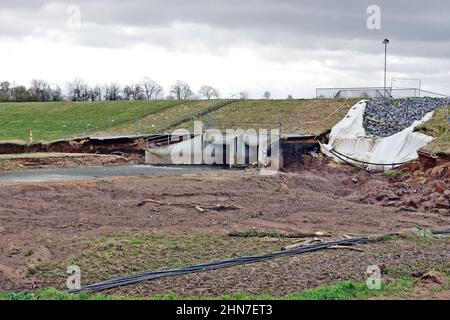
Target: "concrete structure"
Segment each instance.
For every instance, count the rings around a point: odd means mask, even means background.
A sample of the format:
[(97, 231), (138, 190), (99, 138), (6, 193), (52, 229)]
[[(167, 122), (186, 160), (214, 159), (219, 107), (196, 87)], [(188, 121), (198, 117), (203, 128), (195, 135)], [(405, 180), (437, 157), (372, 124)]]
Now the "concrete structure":
[(256, 165), (264, 167), (270, 165), (280, 168), (284, 168), (301, 165), (303, 160), (303, 156), (315, 152), (320, 152), (320, 146), (316, 136), (309, 136), (293, 134), (280, 136), (264, 137), (259, 135), (239, 134), (228, 136), (224, 139), (218, 141), (217, 136), (218, 132), (208, 132), (201, 134), (182, 137), (178, 136), (163, 136), (156, 145), (152, 139), (147, 145), (145, 162), (154, 165), (225, 165), (231, 167), (238, 167)]

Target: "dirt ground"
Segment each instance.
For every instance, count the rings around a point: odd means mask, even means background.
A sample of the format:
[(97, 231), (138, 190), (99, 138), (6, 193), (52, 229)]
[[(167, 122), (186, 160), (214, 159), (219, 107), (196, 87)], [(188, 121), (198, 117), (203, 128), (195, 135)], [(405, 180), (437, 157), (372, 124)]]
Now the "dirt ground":
[[(308, 233), (323, 232), (331, 239), (337, 239), (350, 235), (383, 234), (417, 226), (433, 229), (450, 226), (448, 179), (442, 176), (430, 177), (418, 187), (416, 176), (412, 175), (407, 178), (372, 175), (354, 169), (336, 168), (318, 164), (296, 173), (282, 173), (272, 176), (262, 176), (256, 170), (183, 174), (161, 174), (142, 177), (109, 178), (92, 181), (6, 184), (0, 185), (0, 290), (24, 290), (52, 286), (63, 288), (66, 264), (75, 262), (87, 270), (85, 281), (89, 283), (115, 276), (219, 259), (240, 255), (280, 250), (280, 243), (269, 239), (233, 240), (226, 235), (230, 232), (251, 230), (294, 233)], [(251, 293), (266, 293), (281, 295), (346, 279), (362, 280), (367, 266), (382, 262), (393, 266), (394, 271), (402, 268), (425, 272), (436, 268), (449, 273), (450, 245), (448, 238), (429, 243), (409, 241), (389, 242), (362, 246), (363, 253), (346, 250), (327, 251), (253, 265), (163, 280), (124, 289), (120, 292), (145, 295), (166, 293), (215, 295), (241, 291)], [(430, 196), (430, 207), (415, 205), (407, 197)], [(125, 234), (144, 234), (147, 238), (120, 237), (114, 237)], [(435, 186), (435, 180), (444, 183), (444, 190), (427, 189), (443, 186)], [(155, 234), (170, 238), (165, 243)], [(201, 242), (209, 238), (208, 246)], [(167, 263), (155, 264), (156, 259)], [(151, 244), (160, 244), (146, 248)]]
[(80, 154), (54, 153), (36, 153), (34, 154), (10, 155), (0, 155), (0, 173), (3, 172), (33, 169), (71, 168), (69, 167), (90, 166), (115, 165), (137, 162), (141, 162), (142, 159), (130, 157), (126, 158), (121, 156), (115, 155)]

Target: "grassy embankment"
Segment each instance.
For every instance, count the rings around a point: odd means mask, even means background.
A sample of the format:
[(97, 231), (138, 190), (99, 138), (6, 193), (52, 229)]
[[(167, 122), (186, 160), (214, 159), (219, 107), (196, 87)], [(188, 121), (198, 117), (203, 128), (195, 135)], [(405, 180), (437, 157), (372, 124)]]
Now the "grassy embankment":
[(205, 116), (202, 120), (206, 122), (212, 118), (213, 123), (218, 127), (251, 129), (270, 128), (274, 127), (274, 123), (280, 123), (282, 128), (282, 133), (301, 133), (306, 134), (319, 135), (326, 131), (331, 129), (334, 125), (344, 118), (351, 106), (357, 103), (360, 99), (350, 99), (347, 101), (343, 99), (305, 99), (303, 100), (247, 100), (239, 101), (215, 112), (211, 117)]
[[(0, 141), (18, 141), (24, 143), (28, 140), (28, 131), (32, 129), (35, 142), (45, 142), (89, 135), (131, 134), (140, 133), (153, 133), (181, 118), (186, 117), (206, 109), (219, 101), (120, 101), (116, 102), (97, 102), (93, 103), (73, 102), (49, 103), (0, 103)], [(344, 116), (354, 101), (349, 101), (338, 111), (332, 115), (338, 108), (344, 104), (344, 100), (316, 100), (254, 100), (238, 101), (217, 111), (212, 115), (213, 121), (226, 125), (240, 127), (242, 122), (256, 122), (248, 126), (258, 129), (265, 126), (261, 122), (280, 122), (284, 132), (300, 132), (314, 134), (319, 134), (329, 129)], [(202, 120), (208, 120), (211, 116), (205, 116)], [(190, 127), (192, 123), (187, 123), (183, 127)]]
[(186, 116), (197, 111), (208, 107), (210, 103), (203, 101), (120, 101), (116, 102), (97, 102), (93, 103), (85, 102), (37, 103), (0, 103), (0, 141), (28, 141), (28, 131), (32, 129), (34, 141), (50, 141), (89, 135), (101, 134), (105, 135), (112, 134), (130, 134), (155, 131), (177, 117)]
[(432, 119), (421, 126), (417, 128), (417, 131), (433, 137), (436, 139), (430, 144), (423, 148), (423, 150), (428, 152), (435, 153), (443, 152), (450, 155), (450, 124), (448, 123), (446, 110), (443, 108), (436, 111)]
[[(24, 143), (28, 140), (28, 130), (32, 129), (34, 142), (44, 142), (90, 135), (106, 135), (148, 133), (155, 133), (178, 119), (190, 116), (206, 109), (219, 101), (120, 101), (116, 102), (103, 102), (87, 103), (79, 102), (43, 103), (0, 103), (0, 141), (14, 141)], [(245, 100), (236, 102), (201, 118), (204, 122), (210, 122), (220, 128), (251, 128), (255, 129), (270, 128), (276, 123), (281, 123), (283, 133), (300, 133), (317, 135), (329, 130), (346, 115), (350, 107), (356, 103), (358, 99), (345, 100), (341, 99), (330, 100), (308, 99), (306, 100)], [(437, 138), (425, 150), (431, 152), (450, 152), (450, 134), (446, 111), (442, 109), (437, 111), (432, 120), (420, 127), (418, 131)], [(192, 122), (180, 126), (186, 128), (191, 128)]]

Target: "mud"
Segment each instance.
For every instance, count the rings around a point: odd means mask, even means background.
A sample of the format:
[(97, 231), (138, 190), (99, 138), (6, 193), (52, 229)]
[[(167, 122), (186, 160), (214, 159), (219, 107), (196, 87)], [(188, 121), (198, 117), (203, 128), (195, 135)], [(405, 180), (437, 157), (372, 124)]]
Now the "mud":
[[(282, 173), (272, 176), (261, 176), (257, 170), (179, 174), (156, 174), (148, 176), (97, 179), (91, 181), (35, 183), (0, 183), (0, 290), (31, 288), (52, 283), (40, 283), (38, 279), (27, 278), (27, 272), (32, 266), (50, 261), (62, 261), (82, 252), (84, 239), (96, 239), (103, 235), (124, 231), (135, 232), (159, 231), (165, 234), (202, 233), (227, 234), (231, 231), (247, 231), (251, 229), (292, 233), (311, 233), (321, 231), (336, 237), (351, 235), (388, 233), (420, 225), (427, 228), (450, 227), (449, 210), (430, 210), (421, 205), (413, 210), (402, 206), (385, 206), (385, 199), (375, 195), (382, 191), (387, 192), (399, 182), (392, 178), (379, 175), (370, 175), (360, 170), (349, 168), (335, 168), (316, 160), (310, 160), (308, 168), (300, 169), (295, 173)], [(261, 274), (255, 286), (249, 292), (266, 291), (275, 284), (268, 278), (274, 271), (284, 275), (294, 272), (292, 267), (304, 266), (302, 259), (314, 259), (305, 268), (315, 269), (319, 260), (315, 258), (301, 258), (298, 262), (284, 261), (280, 272), (280, 263), (271, 264), (267, 272), (261, 273), (262, 265), (238, 271), (248, 275), (248, 281), (236, 279), (236, 274), (220, 273), (229, 280), (220, 286), (214, 273), (201, 275), (180, 288), (191, 294), (200, 293), (193, 284), (208, 279), (211, 283), (203, 293), (225, 293), (244, 288), (255, 275)], [(301, 276), (301, 288), (344, 278), (345, 274), (340, 276), (311, 278)], [(327, 253), (328, 260), (324, 260), (324, 270), (332, 270), (335, 265), (334, 254)], [(449, 253), (447, 242), (433, 251), (436, 258)], [(164, 282), (151, 293), (174, 289), (181, 284), (175, 281), (175, 285), (164, 286), (169, 282)], [(404, 191), (415, 195), (418, 186), (405, 180)], [(293, 288), (284, 285), (269, 291), (275, 294), (282, 294)], [(339, 253), (344, 268), (352, 268), (344, 263), (350, 253)], [(368, 260), (354, 253), (360, 264), (367, 264)], [(411, 253), (402, 249), (396, 253), (402, 257)], [(30, 247), (39, 254), (29, 255)], [(231, 284), (228, 289), (224, 288), (226, 283)], [(219, 205), (220, 210), (213, 210)]]
[[(239, 292), (254, 294), (267, 294), (277, 297), (299, 292), (303, 290), (347, 280), (358, 282), (365, 282), (367, 278), (366, 270), (369, 266), (383, 264), (384, 267), (392, 270), (401, 270), (402, 275), (434, 269), (449, 271), (450, 252), (446, 249), (449, 245), (448, 240), (431, 246), (418, 243), (399, 242), (395, 243), (382, 243), (358, 246), (359, 252), (344, 250), (330, 250), (304, 255), (274, 260), (264, 263), (184, 276), (176, 278), (169, 278), (141, 284), (133, 287), (117, 289), (108, 292), (117, 294), (154, 295), (172, 293), (182, 296), (187, 295), (214, 296), (226, 294), (232, 295)], [(422, 287), (418, 284), (409, 298), (427, 297), (431, 292), (423, 290), (431, 286)], [(436, 295), (442, 298), (448, 297), (449, 289), (447, 284), (442, 293)], [(388, 280), (389, 276), (383, 275), (381, 279)], [(439, 286), (433, 286), (442, 288), (443, 284)], [(391, 275), (396, 275), (395, 271)]]
[(44, 169), (67, 168), (72, 168), (84, 166), (97, 166), (129, 164), (138, 163), (143, 163), (143, 158), (136, 156), (127, 156), (127, 157), (116, 155), (77, 154), (42, 154), (10, 156), (4, 156), (0, 158), (0, 173), (15, 171), (23, 171), (29, 169)]
[(103, 154), (113, 154), (117, 152), (127, 154), (138, 155), (143, 156), (147, 136), (125, 136), (121, 137), (104, 137), (98, 138), (94, 137), (78, 138), (70, 140), (64, 140), (45, 143), (40, 142), (32, 144), (5, 142), (7, 143), (0, 143), (0, 154), (12, 154), (35, 153), (89, 153), (94, 154), (98, 153)]
[(122, 165), (116, 163), (115, 165), (109, 165), (86, 166), (58, 168), (25, 170), (0, 173), (0, 184), (35, 182), (48, 183), (54, 181), (60, 182), (75, 181), (83, 181), (92, 180), (104, 177), (131, 177), (158, 174), (177, 174), (197, 172), (219, 171), (224, 169), (220, 167), (182, 166), (177, 166), (159, 167), (147, 165), (128, 164)]
[(379, 204), (385, 207), (392, 207), (407, 211), (414, 213), (426, 212), (429, 214), (438, 214), (446, 216), (450, 216), (450, 162), (448, 162), (422, 171), (413, 164), (393, 173), (394, 175), (388, 179), (388, 182), (376, 180), (369, 182), (360, 188), (360, 192), (355, 192), (352, 196), (356, 201), (360, 201), (364, 203)]

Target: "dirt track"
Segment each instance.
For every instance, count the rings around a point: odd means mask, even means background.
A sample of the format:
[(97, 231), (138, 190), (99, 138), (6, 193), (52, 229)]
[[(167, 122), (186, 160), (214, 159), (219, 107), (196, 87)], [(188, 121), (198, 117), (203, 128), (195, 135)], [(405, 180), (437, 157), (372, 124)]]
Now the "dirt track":
[(37, 153), (33, 154), (11, 155), (0, 155), (0, 173), (3, 172), (31, 169), (37, 169), (66, 168), (84, 166), (92, 166), (115, 165), (125, 164), (135, 162), (133, 161), (139, 162), (143, 161), (137, 157), (130, 156), (127, 158), (121, 156), (113, 155), (85, 154), (50, 153)]
[[(55, 284), (31, 278), (25, 280), (25, 274), (30, 267), (51, 261), (62, 261), (81, 254), (84, 240), (122, 231), (137, 232), (151, 232), (156, 230), (167, 234), (206, 233), (226, 234), (231, 231), (246, 231), (250, 229), (308, 233), (322, 231), (336, 237), (352, 234), (385, 233), (419, 225), (430, 228), (450, 226), (449, 210), (430, 211), (391, 206), (382, 206), (375, 200), (366, 196), (372, 184), (387, 190), (394, 183), (384, 176), (373, 176), (351, 169), (342, 170), (318, 166), (299, 173), (283, 173), (273, 176), (262, 176), (256, 171), (245, 171), (176, 175), (170, 174), (131, 178), (116, 178), (85, 182), (0, 185), (0, 290), (32, 288), (34, 282), (40, 286)], [(280, 287), (276, 294), (285, 293), (288, 288)], [(310, 285), (323, 283), (319, 280), (304, 283)], [(201, 212), (195, 208), (197, 205), (208, 210)], [(144, 199), (153, 201), (137, 206)], [(218, 204), (222, 206), (218, 210), (211, 209)], [(333, 266), (333, 260), (325, 265)], [(213, 290), (208, 293), (218, 293)]]

